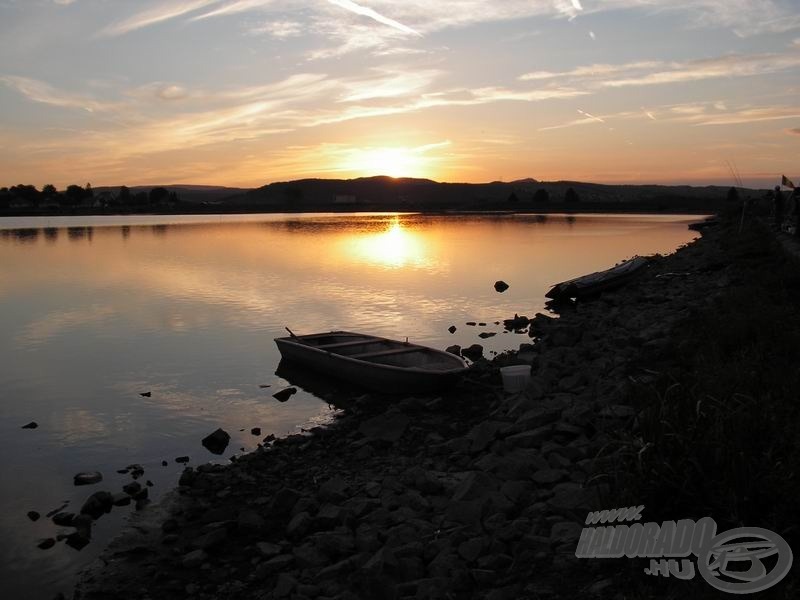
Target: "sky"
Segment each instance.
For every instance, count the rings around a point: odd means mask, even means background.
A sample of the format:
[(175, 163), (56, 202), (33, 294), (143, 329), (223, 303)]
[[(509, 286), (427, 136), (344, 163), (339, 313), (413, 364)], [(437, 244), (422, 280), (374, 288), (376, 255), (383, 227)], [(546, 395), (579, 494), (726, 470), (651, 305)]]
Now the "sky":
[(0, 184), (109, 185), (199, 184), (250, 187), (305, 177), (346, 178), (376, 175), (425, 177), (441, 181), (478, 182), (527, 178), (615, 183), (661, 183), (775, 185), (783, 174), (800, 180), (800, 0), (0, 0)]

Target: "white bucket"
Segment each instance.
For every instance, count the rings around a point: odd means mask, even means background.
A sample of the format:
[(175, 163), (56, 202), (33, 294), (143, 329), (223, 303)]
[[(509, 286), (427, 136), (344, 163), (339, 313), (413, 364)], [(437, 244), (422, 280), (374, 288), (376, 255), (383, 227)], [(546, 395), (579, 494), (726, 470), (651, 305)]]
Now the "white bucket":
[(531, 365), (517, 365), (513, 366), (502, 367), (500, 370), (503, 383), (504, 391), (508, 393), (517, 393), (523, 391), (527, 386), (530, 379), (531, 369)]

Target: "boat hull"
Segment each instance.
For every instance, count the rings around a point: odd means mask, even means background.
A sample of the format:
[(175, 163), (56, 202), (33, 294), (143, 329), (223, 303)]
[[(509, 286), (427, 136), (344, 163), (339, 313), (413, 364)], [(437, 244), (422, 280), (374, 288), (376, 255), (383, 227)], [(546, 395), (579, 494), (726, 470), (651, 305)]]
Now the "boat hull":
[[(467, 365), (461, 358), (445, 352), (422, 346), (371, 336), (346, 332), (333, 332), (329, 334), (319, 334), (308, 336), (276, 338), (276, 343), (283, 359), (335, 378), (346, 381), (377, 392), (393, 394), (417, 393), (437, 391), (453, 385), (467, 369)], [(326, 341), (325, 335), (332, 340), (341, 340), (353, 335), (353, 341), (335, 342), (318, 344), (320, 340)], [(303, 342), (313, 337), (315, 344)], [(370, 348), (378, 348), (370, 353)], [(343, 352), (351, 352), (349, 356)]]
[(553, 300), (564, 300), (570, 298), (585, 298), (593, 296), (605, 291), (620, 287), (626, 284), (642, 272), (647, 263), (647, 259), (643, 257), (636, 257), (605, 271), (590, 274), (557, 284), (544, 296)]

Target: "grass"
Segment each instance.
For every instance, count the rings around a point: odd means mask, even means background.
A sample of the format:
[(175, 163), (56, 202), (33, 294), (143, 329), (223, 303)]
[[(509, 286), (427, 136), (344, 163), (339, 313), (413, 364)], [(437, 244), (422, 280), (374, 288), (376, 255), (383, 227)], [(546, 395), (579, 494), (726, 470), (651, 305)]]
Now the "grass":
[[(673, 351), (678, 358), (674, 367), (655, 384), (631, 389), (630, 401), (639, 408), (638, 426), (615, 441), (614, 447), (622, 449), (612, 480), (612, 488), (621, 505), (645, 504), (645, 521), (710, 516), (716, 520), (719, 532), (738, 526), (762, 527), (779, 533), (796, 550), (800, 536), (797, 519), (800, 484), (800, 264), (786, 258), (765, 229), (754, 222), (738, 234), (738, 222), (731, 220), (722, 246), (730, 262), (732, 283), (712, 305), (698, 310), (672, 332)], [(789, 597), (799, 591), (791, 576), (760, 596)], [(680, 594), (680, 584), (660, 585), (645, 583), (646, 595)]]

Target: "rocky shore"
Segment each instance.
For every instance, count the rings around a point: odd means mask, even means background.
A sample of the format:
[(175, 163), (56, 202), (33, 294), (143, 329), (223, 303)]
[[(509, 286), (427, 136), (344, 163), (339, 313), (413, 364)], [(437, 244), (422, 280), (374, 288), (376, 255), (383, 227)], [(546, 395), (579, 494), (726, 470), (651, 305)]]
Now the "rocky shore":
[[(656, 380), (677, 357), (670, 335), (675, 325), (711, 303), (734, 279), (719, 241), (720, 229), (710, 228), (695, 242), (666, 257), (654, 257), (643, 276), (621, 290), (564, 309), (558, 319), (539, 314), (532, 318), (520, 350), (489, 360), (478, 359), (461, 385), (439, 396), (388, 399), (367, 395), (349, 399), (344, 415), (332, 426), (265, 442), (263, 447), (226, 465), (204, 465), (184, 470), (177, 489), (158, 511), (149, 506), (83, 577), (74, 594), (74, 599), (135, 598), (239, 599), (319, 598), (489, 598), (493, 600), (604, 595), (615, 589), (615, 575), (599, 562), (575, 558), (576, 546), (587, 512), (620, 505), (610, 485), (624, 458), (613, 440), (637, 427), (637, 407), (631, 401), (633, 388)], [(504, 394), (498, 373), (501, 365), (531, 363), (532, 381), (522, 394)]]

